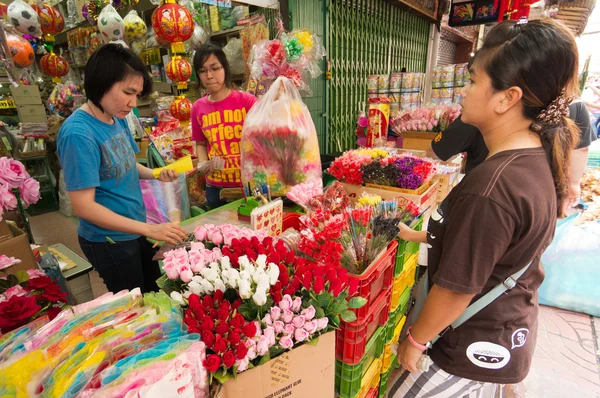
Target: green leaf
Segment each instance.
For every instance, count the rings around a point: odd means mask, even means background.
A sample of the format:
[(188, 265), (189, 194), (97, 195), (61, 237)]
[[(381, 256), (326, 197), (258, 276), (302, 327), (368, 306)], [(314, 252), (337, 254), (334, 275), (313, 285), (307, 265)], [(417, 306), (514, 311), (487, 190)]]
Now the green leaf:
[(348, 293), (345, 289), (343, 292), (339, 294), (336, 298), (336, 300), (345, 300), (347, 298), (348, 294)]
[(268, 352), (267, 354), (261, 357), (259, 361), (257, 366), (259, 366), (264, 364), (271, 360), (270, 354)]
[(248, 301), (243, 302), (238, 309), (238, 312), (243, 315), (246, 319), (256, 319), (258, 315), (258, 310), (254, 304), (253, 306), (253, 302), (252, 300), (248, 300)]
[(18, 284), (19, 284), (18, 278), (14, 275), (13, 274), (9, 274), (7, 277), (7, 281), (9, 282), (9, 287), (12, 287), (17, 285)]
[(22, 270), (17, 272), (16, 276), (18, 280), (18, 283), (21, 284), (28, 282), (29, 278), (29, 276), (26, 271), (25, 271)]
[(318, 295), (317, 299), (318, 305), (318, 307), (322, 308), (326, 308), (328, 305), (331, 299), (332, 295), (328, 292), (322, 292), (322, 293)]
[(10, 282), (6, 279), (0, 279), (0, 294), (4, 293), (7, 289), (11, 287), (10, 284)]
[(347, 310), (348, 308), (348, 302), (347, 302), (344, 300), (338, 302), (337, 303), (336, 301), (332, 308), (332, 312), (336, 314), (340, 314)]
[(317, 318), (317, 319), (325, 317), (325, 312), (322, 308), (318, 308), (316, 309), (315, 318)]
[(333, 316), (330, 316), (329, 318), (330, 322), (329, 323), (335, 328), (339, 328), (340, 324), (340, 317), (337, 315)]
[(232, 378), (232, 377), (229, 373), (225, 372), (219, 372), (217, 371), (216, 373), (212, 374), (214, 379), (215, 379), (221, 384), (223, 384)]
[(353, 309), (357, 309), (363, 307), (368, 301), (368, 300), (362, 297), (354, 297), (348, 301), (348, 307)]
[(341, 319), (345, 322), (352, 322), (356, 321), (357, 318), (355, 313), (349, 310), (347, 310), (341, 313)]
[(283, 349), (280, 345), (276, 345), (269, 348), (269, 355), (271, 359), (275, 358), (280, 355), (284, 353), (287, 350)]
[(313, 346), (317, 346), (319, 341), (319, 337), (318, 337), (311, 339), (306, 342), (307, 344)]
[(156, 282), (159, 288), (165, 292), (166, 294), (170, 296), (170, 294), (174, 291), (180, 291), (182, 283), (179, 281), (174, 281), (169, 279), (165, 274), (156, 280)]

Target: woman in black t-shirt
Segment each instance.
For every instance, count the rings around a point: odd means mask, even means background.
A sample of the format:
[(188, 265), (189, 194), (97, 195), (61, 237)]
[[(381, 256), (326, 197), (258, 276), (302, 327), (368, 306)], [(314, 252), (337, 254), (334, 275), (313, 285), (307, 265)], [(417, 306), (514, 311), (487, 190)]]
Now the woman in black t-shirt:
[[(537, 291), (545, 275), (539, 258), (552, 239), (557, 216), (561, 216), (568, 191), (570, 154), (578, 139), (578, 130), (569, 118), (570, 96), (576, 92), (578, 53), (572, 34), (557, 22), (544, 20), (525, 23), (506, 21), (492, 29), (474, 59), (471, 69), (472, 80), (464, 97), (462, 120), (480, 130), (489, 151), (487, 159), (467, 175), (432, 215), (427, 232), (416, 232), (402, 225), (400, 236), (404, 240), (430, 243), (428, 275), (432, 286), (422, 311), (398, 349), (398, 360), (407, 371), (393, 386), (390, 397), (448, 397), (483, 396), (497, 384), (519, 383), (527, 375), (535, 347), (537, 330)], [(502, 295), (459, 327), (446, 331), (427, 353), (433, 362), (428, 371), (420, 371), (417, 367), (429, 342), (454, 322), (469, 305), (531, 262), (513, 289)]]

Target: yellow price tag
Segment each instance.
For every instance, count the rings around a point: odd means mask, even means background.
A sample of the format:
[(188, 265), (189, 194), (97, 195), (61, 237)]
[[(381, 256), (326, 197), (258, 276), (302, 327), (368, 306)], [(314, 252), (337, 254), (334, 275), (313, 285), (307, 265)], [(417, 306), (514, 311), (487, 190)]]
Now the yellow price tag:
[(11, 99), (7, 100), (4, 100), (0, 101), (0, 109), (5, 109), (16, 108), (16, 106), (13, 100)]

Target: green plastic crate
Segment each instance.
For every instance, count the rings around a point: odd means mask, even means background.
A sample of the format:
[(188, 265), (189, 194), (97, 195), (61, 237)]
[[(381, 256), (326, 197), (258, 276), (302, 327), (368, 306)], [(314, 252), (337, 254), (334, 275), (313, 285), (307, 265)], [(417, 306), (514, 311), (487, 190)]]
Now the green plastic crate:
[[(402, 272), (405, 261), (413, 254), (418, 253), (420, 245), (419, 243), (403, 241), (404, 240), (397, 239), (398, 243), (398, 247), (397, 251), (395, 267), (394, 276), (395, 277), (399, 276)], [(413, 229), (417, 231), (421, 231), (423, 226), (424, 215), (422, 215), (415, 219), (411, 225)]]
[(336, 360), (335, 375), (335, 389), (341, 398), (353, 398), (361, 391), (362, 378), (367, 371), (374, 360), (382, 356), (384, 349), (387, 324), (378, 328), (367, 344), (365, 350), (365, 354), (359, 363), (355, 365), (348, 365), (339, 360)]
[(394, 366), (396, 359), (397, 355), (394, 354), (392, 358), (391, 365), (387, 371), (383, 372), (381, 375), (379, 387), (378, 398), (382, 398), (387, 396), (387, 386), (389, 378), (392, 372), (396, 367)]
[(400, 304), (398, 308), (400, 311), (400, 316), (405, 315), (408, 310), (411, 294), (412, 287), (407, 287), (403, 293), (400, 299)]

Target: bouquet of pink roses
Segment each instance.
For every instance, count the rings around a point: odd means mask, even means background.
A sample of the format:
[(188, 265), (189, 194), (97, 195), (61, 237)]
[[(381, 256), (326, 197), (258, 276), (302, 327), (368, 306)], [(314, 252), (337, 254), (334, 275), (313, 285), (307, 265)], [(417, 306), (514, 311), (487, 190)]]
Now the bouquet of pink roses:
[(32, 178), (30, 176), (21, 162), (7, 157), (0, 157), (0, 220), (2, 220), (2, 212), (13, 210), (18, 206), (19, 201), (22, 200), (26, 207), (37, 202), (40, 198), (40, 186), (39, 182)]

